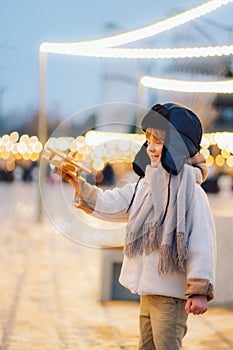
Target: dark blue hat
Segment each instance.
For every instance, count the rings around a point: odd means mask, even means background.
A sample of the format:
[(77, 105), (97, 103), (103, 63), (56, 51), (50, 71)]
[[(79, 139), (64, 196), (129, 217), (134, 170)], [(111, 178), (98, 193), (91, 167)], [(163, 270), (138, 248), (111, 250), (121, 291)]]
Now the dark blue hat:
[[(173, 103), (166, 103), (162, 105), (158, 104), (154, 105), (142, 119), (141, 126), (145, 132), (147, 128), (152, 128), (166, 131), (165, 132), (165, 137), (161, 160), (162, 166), (170, 173), (177, 175), (182, 168), (185, 161), (196, 154), (200, 149), (200, 144), (202, 136), (202, 126), (200, 121), (196, 114), (185, 106)], [(150, 163), (150, 159), (147, 153), (147, 143), (146, 141), (136, 156), (133, 163), (133, 169), (140, 177), (144, 176), (146, 166)]]

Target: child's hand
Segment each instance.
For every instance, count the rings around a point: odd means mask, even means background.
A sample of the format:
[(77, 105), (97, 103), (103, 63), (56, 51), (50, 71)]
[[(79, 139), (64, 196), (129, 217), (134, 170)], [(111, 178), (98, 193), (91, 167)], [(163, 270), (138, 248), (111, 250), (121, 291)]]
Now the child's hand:
[(56, 167), (54, 168), (53, 168), (52, 172), (60, 176), (61, 178), (62, 176), (62, 179), (71, 184), (72, 187), (74, 188), (76, 193), (79, 194), (80, 194), (80, 190), (78, 180), (65, 172), (60, 169)]
[(71, 176), (57, 167), (54, 167), (52, 171), (52, 173), (53, 173), (59, 176), (64, 180), (67, 182), (70, 180)]
[(208, 304), (207, 297), (202, 295), (194, 295), (190, 297), (189, 297), (186, 303), (185, 309), (187, 313), (192, 313), (195, 315), (197, 315), (202, 314), (206, 312), (208, 308)]
[(70, 176), (70, 179), (69, 177), (68, 181), (70, 184), (74, 189), (77, 194), (80, 195), (79, 181), (75, 179)]

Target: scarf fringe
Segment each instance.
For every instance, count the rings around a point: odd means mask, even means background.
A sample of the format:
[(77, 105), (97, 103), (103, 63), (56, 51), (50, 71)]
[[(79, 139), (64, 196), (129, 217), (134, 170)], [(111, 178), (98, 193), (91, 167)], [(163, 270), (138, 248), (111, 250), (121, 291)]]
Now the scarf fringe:
[(185, 239), (185, 234), (180, 232), (179, 232), (175, 234), (175, 238), (172, 246), (166, 245), (162, 245), (159, 250), (159, 263), (158, 270), (160, 274), (165, 274), (169, 272), (173, 272), (176, 268), (180, 271), (185, 271), (185, 263), (187, 259), (188, 254), (188, 250), (187, 245)]
[(159, 274), (167, 274), (168, 272), (172, 272), (177, 268), (181, 271), (185, 271), (185, 263), (187, 259), (188, 252), (187, 245), (185, 239), (185, 234), (181, 232), (175, 234), (175, 238), (172, 246), (168, 245), (169, 244), (161, 245), (161, 238), (159, 239), (158, 231), (158, 227), (157, 223), (155, 224), (148, 223), (144, 225), (143, 233), (141, 237), (136, 237), (134, 232), (126, 233), (127, 241), (124, 248), (124, 252), (126, 256), (130, 259), (134, 258), (137, 254), (142, 255), (143, 253), (147, 255), (156, 249), (159, 249), (159, 263), (158, 268)]
[(174, 265), (173, 252), (173, 248), (172, 246), (164, 245), (160, 247), (159, 254), (159, 261), (158, 270), (159, 274), (165, 274), (174, 270)]
[(127, 232), (126, 236), (126, 240), (124, 250), (125, 255), (130, 259), (134, 257), (138, 254), (142, 255), (144, 253), (147, 255), (153, 251), (154, 250), (159, 248), (159, 244), (160, 244), (158, 237), (158, 227), (157, 223), (153, 224), (151, 223), (147, 223), (143, 225), (143, 231), (141, 236), (139, 237), (138, 238), (135, 232)]
[(177, 262), (179, 269), (179, 270), (183, 271), (185, 270), (185, 266), (184, 266), (187, 259), (188, 254), (188, 250), (187, 243), (185, 239), (185, 234), (181, 232), (177, 232), (179, 233), (176, 233), (176, 238), (177, 244), (176, 242), (177, 252)]

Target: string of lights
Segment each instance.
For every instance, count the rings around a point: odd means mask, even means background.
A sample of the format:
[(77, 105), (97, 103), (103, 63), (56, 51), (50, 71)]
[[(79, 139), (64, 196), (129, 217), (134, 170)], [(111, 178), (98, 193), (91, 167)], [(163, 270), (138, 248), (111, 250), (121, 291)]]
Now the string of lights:
[(13, 131), (10, 135), (6, 134), (0, 137), (0, 160), (6, 161), (6, 170), (11, 171), (15, 168), (15, 163), (20, 160), (30, 161), (34, 162), (38, 160), (43, 149), (43, 144), (39, 141), (37, 136), (33, 136), (29, 137), (29, 135), (25, 134), (20, 137), (17, 131)]
[(73, 55), (91, 57), (113, 58), (134, 59), (160, 59), (183, 58), (194, 58), (205, 57), (224, 56), (228, 56), (233, 54), (233, 45), (213, 46), (199, 47), (177, 48), (154, 49), (132, 48), (101, 48), (93, 47), (91, 50), (89, 47), (80, 49), (76, 47), (71, 44), (67, 43), (62, 48), (56, 44), (52, 47), (47, 48), (47, 52), (56, 54)]
[[(74, 156), (76, 160), (85, 162), (92, 171), (102, 171), (107, 163), (126, 162), (131, 163), (142, 144), (145, 140), (144, 134), (137, 134), (105, 133), (93, 130), (88, 132), (85, 136), (80, 136), (76, 138), (68, 137), (49, 138), (44, 146), (41, 143), (36, 136), (22, 135), (20, 138), (16, 131), (8, 135), (3, 135), (0, 139), (0, 160), (4, 161), (8, 171), (14, 170), (16, 162), (21, 160), (34, 162), (38, 160), (42, 153), (45, 154), (48, 146), (55, 150), (64, 152)], [(226, 166), (231, 170), (233, 167), (233, 133), (228, 132), (206, 133), (202, 136), (201, 146), (201, 152), (206, 159), (207, 165), (211, 166), (214, 164), (219, 167)], [(214, 146), (216, 149), (214, 155), (211, 150)]]
[(160, 21), (148, 26), (142, 28), (117, 35), (100, 39), (88, 41), (71, 43), (53, 43), (45, 42), (40, 45), (40, 51), (50, 53), (54, 53), (80, 55), (87, 55), (88, 51), (90, 57), (93, 49), (107, 48), (111, 48), (134, 42), (150, 37), (154, 36), (161, 33), (177, 27), (181, 25), (189, 22), (195, 19), (203, 16), (214, 11), (223, 6), (233, 2), (233, 0), (210, 0), (203, 4), (181, 13), (164, 20)]
[(162, 90), (182, 92), (201, 93), (216, 93), (229, 94), (233, 93), (233, 79), (218, 81), (189, 81), (183, 80), (167, 79), (147, 76), (143, 76), (140, 81), (143, 86), (150, 88)]

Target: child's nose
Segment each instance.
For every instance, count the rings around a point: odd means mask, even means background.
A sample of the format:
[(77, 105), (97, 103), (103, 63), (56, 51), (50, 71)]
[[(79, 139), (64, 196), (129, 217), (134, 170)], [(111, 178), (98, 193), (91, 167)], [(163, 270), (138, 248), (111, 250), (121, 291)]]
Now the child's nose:
[(151, 142), (149, 145), (149, 150), (152, 150), (150, 151), (155, 150), (155, 143)]

